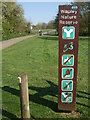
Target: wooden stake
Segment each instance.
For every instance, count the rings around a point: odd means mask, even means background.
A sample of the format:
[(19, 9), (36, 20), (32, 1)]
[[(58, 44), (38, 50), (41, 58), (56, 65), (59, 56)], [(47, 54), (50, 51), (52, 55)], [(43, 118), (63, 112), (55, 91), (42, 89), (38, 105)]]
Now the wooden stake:
[(21, 74), (18, 76), (19, 82), (20, 92), (20, 96), (21, 110), (21, 116), (22, 120), (26, 119), (30, 120), (30, 116), (29, 105), (29, 100), (28, 87), (28, 78), (26, 74)]

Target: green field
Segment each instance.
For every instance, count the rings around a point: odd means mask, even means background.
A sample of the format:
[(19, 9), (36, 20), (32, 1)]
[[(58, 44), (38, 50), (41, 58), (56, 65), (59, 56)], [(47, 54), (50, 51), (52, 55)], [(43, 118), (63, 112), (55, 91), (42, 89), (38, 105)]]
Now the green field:
[(58, 60), (58, 37), (49, 37), (45, 36), (43, 37), (34, 37), (21, 42), (14, 45), (4, 50), (3, 49), (2, 56), (3, 54), (2, 60), (3, 58), (2, 67), (2, 95), (3, 93), (2, 99), (3, 119), (6, 118), (10, 119), (15, 118), (20, 118), (20, 104), (19, 83), (17, 77), (19, 73), (23, 72), (27, 73), (29, 81), (29, 85), (30, 105), (30, 112), (31, 118), (76, 118), (80, 117), (84, 118), (88, 117), (88, 111), (90, 107), (88, 104), (88, 100), (90, 100), (90, 93), (88, 93), (88, 38), (83, 37), (79, 39), (79, 45), (78, 66), (77, 87), (76, 109), (76, 110), (78, 114), (73, 114), (67, 113), (65, 114), (58, 111)]

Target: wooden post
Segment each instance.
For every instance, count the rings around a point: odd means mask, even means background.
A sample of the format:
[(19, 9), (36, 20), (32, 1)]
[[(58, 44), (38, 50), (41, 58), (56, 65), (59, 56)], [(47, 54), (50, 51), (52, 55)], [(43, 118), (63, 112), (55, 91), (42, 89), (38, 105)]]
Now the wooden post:
[(28, 87), (28, 78), (26, 74), (21, 74), (18, 76), (19, 82), (20, 91), (20, 95), (21, 109), (21, 116), (22, 120), (27, 119), (29, 120), (30, 118), (29, 104), (29, 100)]

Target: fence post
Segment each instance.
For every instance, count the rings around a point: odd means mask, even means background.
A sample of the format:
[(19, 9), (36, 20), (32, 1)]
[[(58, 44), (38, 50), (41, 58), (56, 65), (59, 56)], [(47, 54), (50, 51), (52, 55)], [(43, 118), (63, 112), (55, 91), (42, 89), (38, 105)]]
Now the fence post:
[(20, 74), (18, 77), (19, 81), (20, 95), (21, 111), (21, 116), (22, 120), (26, 119), (30, 120), (30, 115), (29, 104), (29, 100), (28, 87), (28, 78), (26, 74)]

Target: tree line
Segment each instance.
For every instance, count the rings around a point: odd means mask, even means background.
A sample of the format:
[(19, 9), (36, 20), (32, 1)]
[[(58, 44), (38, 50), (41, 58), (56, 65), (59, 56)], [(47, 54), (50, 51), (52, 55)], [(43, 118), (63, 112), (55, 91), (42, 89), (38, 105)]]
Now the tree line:
[[(89, 3), (87, 2), (77, 2), (73, 1), (75, 2), (69, 4), (74, 5), (78, 5), (80, 9), (79, 25), (79, 35), (84, 36), (88, 35), (88, 16), (90, 11), (89, 8)], [(36, 25), (36, 29), (56, 29), (57, 33), (58, 36), (59, 32), (59, 14), (58, 12), (55, 18), (55, 20), (51, 20), (50, 22), (46, 24), (47, 23), (41, 23), (43, 24), (39, 23)]]
[[(79, 35), (83, 36), (88, 35), (88, 16), (90, 11), (89, 10), (89, 3), (87, 2), (77, 2), (79, 3), (75, 2), (70, 4), (73, 5), (78, 5), (80, 7), (80, 11), (79, 24)], [(55, 27), (57, 31), (57, 35), (59, 32), (59, 26), (58, 28), (59, 24), (59, 12), (56, 16), (55, 21)]]
[[(11, 39), (9, 38), (25, 35), (30, 34), (31, 30), (31, 28), (30, 30), (31, 23), (26, 21), (26, 19), (24, 17), (24, 11), (21, 5), (19, 5), (14, 2), (3, 2), (2, 5), (2, 39)], [(74, 5), (78, 5), (80, 8), (80, 19), (79, 21), (80, 25), (79, 30), (79, 34), (83, 36), (84, 35), (88, 35), (88, 15), (90, 11), (89, 10), (89, 3), (86, 2), (78, 3), (75, 2), (70, 4)], [(47, 23), (43, 22), (45, 23), (39, 23), (36, 25), (34, 26), (33, 24), (33, 29), (56, 29), (57, 31), (57, 36), (59, 32), (59, 13), (58, 13), (55, 18), (55, 20), (52, 20)]]
[(36, 24), (35, 29), (55, 29), (55, 27), (54, 22), (56, 21), (52, 20), (47, 23), (44, 23), (46, 22)]
[[(16, 2), (2, 2), (2, 40), (8, 39), (20, 36), (30, 34), (31, 32), (31, 28), (30, 30), (31, 26), (31, 23), (26, 21), (26, 19), (24, 17), (24, 11), (21, 5), (16, 4)], [(54, 20), (52, 20), (47, 23), (43, 22), (45, 23), (39, 23), (36, 25), (34, 26), (33, 24), (33, 29), (38, 29), (36, 30), (43, 29), (53, 29), (55, 28), (54, 24)]]
[(9, 38), (17, 36), (17, 35), (26, 34), (30, 33), (30, 23), (25, 20), (24, 15), (24, 11), (21, 5), (18, 5), (14, 2), (3, 2), (2, 5), (2, 39), (9, 39)]

